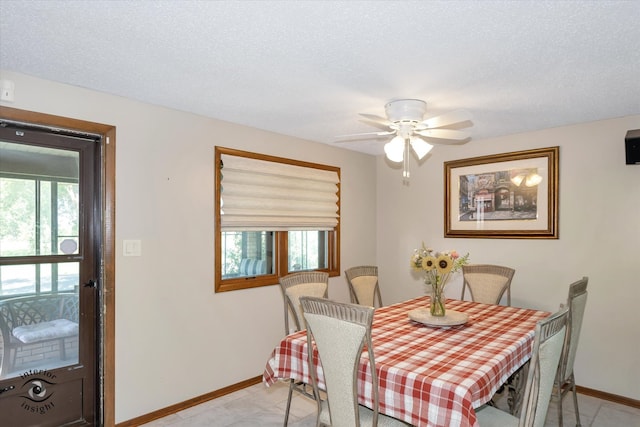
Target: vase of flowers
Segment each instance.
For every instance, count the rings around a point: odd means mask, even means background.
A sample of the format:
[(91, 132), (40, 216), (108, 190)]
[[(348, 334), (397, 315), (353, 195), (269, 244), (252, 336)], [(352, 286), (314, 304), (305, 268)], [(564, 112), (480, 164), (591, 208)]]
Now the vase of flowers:
[(441, 252), (437, 252), (432, 249), (427, 247), (423, 243), (421, 248), (415, 249), (411, 259), (411, 265), (414, 270), (424, 273), (424, 281), (430, 296), (430, 312), (432, 316), (444, 316), (446, 315), (444, 290), (451, 274), (455, 273), (460, 270), (462, 266), (468, 263), (469, 253), (461, 257), (455, 250)]

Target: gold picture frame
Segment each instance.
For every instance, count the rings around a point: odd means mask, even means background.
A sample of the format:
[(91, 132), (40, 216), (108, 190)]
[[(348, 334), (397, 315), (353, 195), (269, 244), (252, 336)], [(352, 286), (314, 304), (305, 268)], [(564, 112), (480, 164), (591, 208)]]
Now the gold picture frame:
[(444, 167), (445, 195), (445, 237), (469, 238), (520, 239), (558, 239), (558, 184), (559, 146), (477, 157), (445, 162)]

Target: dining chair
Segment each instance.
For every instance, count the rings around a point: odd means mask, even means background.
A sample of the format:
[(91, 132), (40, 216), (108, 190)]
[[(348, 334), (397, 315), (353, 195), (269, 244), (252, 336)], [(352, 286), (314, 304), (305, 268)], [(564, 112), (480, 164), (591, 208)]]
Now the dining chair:
[[(322, 367), (326, 396), (326, 400), (317, 400), (318, 406), (317, 426), (347, 427), (372, 426), (407, 426), (404, 422), (394, 418), (379, 414), (378, 382), (371, 336), (371, 327), (373, 319), (374, 308), (369, 306), (336, 302), (325, 299), (309, 297), (302, 297), (301, 302), (307, 325), (307, 349), (312, 349), (315, 342), (318, 362)], [(372, 409), (359, 405), (357, 388), (359, 364), (365, 344), (367, 349), (368, 366), (372, 380)], [(315, 351), (308, 350), (308, 365), (314, 391), (317, 396), (320, 392), (318, 382)]]
[(378, 266), (356, 266), (345, 270), (346, 279), (349, 287), (351, 303), (375, 307), (382, 307), (382, 302), (378, 279)]
[(565, 394), (572, 390), (576, 424), (577, 427), (581, 427), (579, 412), (575, 379), (573, 368), (583, 319), (587, 300), (587, 293), (588, 277), (584, 277), (569, 286), (567, 305), (569, 310), (568, 321), (568, 329), (563, 349), (563, 352), (554, 389), (557, 402), (559, 427), (563, 427), (563, 420), (562, 401)]
[[(283, 297), (284, 303), (284, 315), (285, 335), (302, 330), (306, 327), (300, 302), (300, 298), (304, 296), (311, 296), (324, 298), (328, 298), (328, 280), (329, 274), (326, 272), (310, 271), (293, 273), (279, 278), (279, 282)], [(305, 396), (314, 400), (318, 400), (313, 390), (309, 390), (309, 385), (302, 382), (291, 379), (289, 386), (288, 396), (285, 413), (284, 426), (288, 426), (288, 420), (293, 393), (295, 391)]]
[(511, 285), (512, 279), (515, 273), (514, 269), (504, 266), (485, 264), (470, 264), (462, 266), (463, 276), (463, 283), (461, 299), (464, 299), (467, 286), (473, 301), (488, 304), (499, 304), (506, 290), (507, 296), (507, 305), (511, 306)]
[(569, 309), (565, 307), (556, 313), (538, 322), (535, 331), (535, 335), (527, 377), (524, 387), (524, 394), (519, 417), (489, 405), (485, 405), (475, 410), (480, 427), (524, 427), (543, 427), (556, 378), (556, 374), (561, 357), (567, 329)]

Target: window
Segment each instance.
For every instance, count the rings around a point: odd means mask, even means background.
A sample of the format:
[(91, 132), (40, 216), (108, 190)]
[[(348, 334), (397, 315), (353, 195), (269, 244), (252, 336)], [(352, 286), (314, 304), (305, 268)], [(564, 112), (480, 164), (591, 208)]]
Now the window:
[(313, 270), (327, 271), (332, 276), (339, 276), (339, 168), (252, 153), (220, 147), (215, 147), (215, 162), (218, 172), (215, 179), (215, 211), (216, 233), (215, 288), (218, 292), (277, 284), (279, 277), (296, 271)]

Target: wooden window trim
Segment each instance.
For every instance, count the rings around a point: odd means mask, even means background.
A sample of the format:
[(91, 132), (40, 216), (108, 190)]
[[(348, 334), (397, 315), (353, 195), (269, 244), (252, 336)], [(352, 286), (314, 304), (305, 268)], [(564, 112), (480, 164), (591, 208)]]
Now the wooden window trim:
[[(340, 178), (340, 170), (330, 166), (278, 157), (217, 146), (216, 145), (214, 159), (215, 174), (214, 179), (214, 199), (215, 237), (214, 288), (216, 293), (244, 289), (273, 285), (278, 283), (280, 277), (288, 274), (288, 242), (286, 231), (274, 231), (275, 246), (274, 248), (276, 260), (274, 274), (249, 277), (222, 279), (221, 250), (222, 239), (220, 209), (221, 188), (220, 183), (220, 169), (221, 155), (226, 154), (294, 165), (332, 170), (336, 170)], [(328, 231), (328, 268), (317, 270), (328, 272), (330, 277), (340, 276), (340, 217), (334, 231)], [(340, 184), (338, 184), (338, 215), (340, 212)]]

